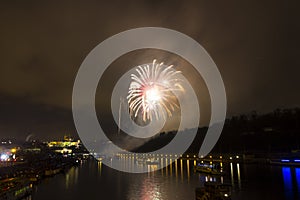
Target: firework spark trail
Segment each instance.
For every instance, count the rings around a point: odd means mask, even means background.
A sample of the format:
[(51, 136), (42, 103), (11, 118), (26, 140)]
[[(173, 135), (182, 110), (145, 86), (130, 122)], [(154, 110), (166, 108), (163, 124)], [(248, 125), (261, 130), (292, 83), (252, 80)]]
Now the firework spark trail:
[(180, 74), (182, 72), (173, 69), (173, 65), (166, 66), (162, 63), (158, 64), (155, 59), (152, 64), (140, 66), (136, 69), (137, 74), (131, 74), (132, 83), (130, 84), (127, 98), (129, 106), (130, 115), (136, 118), (141, 112), (143, 122), (148, 120), (152, 121), (154, 116), (157, 120), (160, 117), (166, 118), (167, 116), (171, 117), (174, 110), (179, 107), (176, 100), (176, 96), (171, 91), (184, 91), (184, 90), (180, 83), (180, 80), (175, 77), (176, 74)]

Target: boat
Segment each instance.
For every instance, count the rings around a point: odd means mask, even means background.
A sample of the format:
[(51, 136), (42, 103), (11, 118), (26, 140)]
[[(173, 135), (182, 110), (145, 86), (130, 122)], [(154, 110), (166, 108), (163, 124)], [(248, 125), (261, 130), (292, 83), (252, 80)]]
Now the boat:
[(2, 180), (0, 183), (0, 199), (3, 200), (17, 200), (22, 199), (28, 196), (32, 193), (32, 187), (33, 187), (29, 180), (26, 179), (24, 180), (20, 178), (9, 178), (11, 179)]
[(136, 158), (136, 163), (140, 165), (147, 163), (146, 162), (146, 160), (142, 158)]
[(157, 159), (147, 159), (146, 162), (147, 165), (159, 165), (159, 160)]
[(160, 164), (158, 159), (151, 158), (145, 159), (147, 158), (137, 158), (136, 161), (137, 164), (148, 165), (158, 165)]
[(230, 200), (231, 198), (231, 185), (214, 182), (205, 182), (204, 185), (204, 187), (196, 188), (195, 192), (196, 198), (196, 200)]
[(223, 175), (225, 174), (223, 170), (222, 172), (222, 169), (218, 169), (215, 165), (207, 164), (199, 163), (198, 165), (194, 166), (194, 170), (201, 173), (205, 173), (213, 175)]

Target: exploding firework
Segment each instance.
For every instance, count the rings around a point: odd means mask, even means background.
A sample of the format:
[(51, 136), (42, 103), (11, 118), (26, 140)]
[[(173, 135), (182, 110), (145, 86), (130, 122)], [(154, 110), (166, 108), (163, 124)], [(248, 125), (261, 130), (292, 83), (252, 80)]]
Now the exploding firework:
[(129, 109), (130, 115), (135, 118), (141, 115), (144, 122), (148, 120), (152, 121), (154, 117), (159, 120), (160, 116), (164, 118), (172, 116), (172, 112), (177, 108), (179, 108), (174, 91), (184, 91), (180, 83), (180, 79), (176, 78), (175, 75), (182, 72), (173, 69), (173, 65), (166, 66), (162, 63), (158, 64), (155, 59), (152, 64), (147, 64), (142, 66), (138, 66), (136, 70), (137, 74), (131, 74), (131, 81), (127, 98), (128, 99)]

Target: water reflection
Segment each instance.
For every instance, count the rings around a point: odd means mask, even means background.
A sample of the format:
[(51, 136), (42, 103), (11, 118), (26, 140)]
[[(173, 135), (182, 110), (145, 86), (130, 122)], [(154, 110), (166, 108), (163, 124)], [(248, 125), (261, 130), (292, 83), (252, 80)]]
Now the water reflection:
[(168, 161), (166, 157), (165, 162), (165, 164), (166, 168), (165, 166), (166, 172), (166, 176), (168, 176)]
[[(195, 162), (192, 160), (181, 159), (177, 160), (163, 157), (158, 159), (159, 163), (167, 164), (172, 163), (172, 164), (157, 171), (149, 172), (159, 168), (160, 164), (156, 165), (141, 164), (137, 167), (144, 167), (148, 169), (149, 173), (139, 174), (133, 174), (118, 172), (106, 166), (101, 162), (96, 163), (89, 161), (78, 167), (72, 168), (65, 174), (60, 174), (52, 178), (43, 181), (37, 186), (38, 190), (34, 190), (32, 199), (62, 199), (60, 195), (64, 195), (65, 199), (85, 199), (84, 194), (93, 194), (99, 190), (104, 199), (127, 199), (132, 200), (139, 199), (152, 200), (157, 199), (161, 200), (176, 199), (195, 199), (195, 188), (203, 186), (204, 182), (209, 181), (214, 181), (224, 183), (232, 183), (235, 195), (239, 195), (237, 199), (249, 199), (250, 195), (254, 199), (261, 199), (262, 195), (266, 194), (265, 199), (299, 199), (300, 195), (300, 168), (265, 165), (261, 166), (257, 165), (247, 165), (240, 163), (219, 163), (228, 176), (216, 176), (195, 172), (193, 169)], [(136, 163), (134, 158), (128, 158), (123, 160), (123, 167), (135, 167)], [(99, 199), (99, 196), (89, 196), (88, 199)], [(247, 180), (247, 184), (243, 183)]]
[(188, 182), (190, 178), (190, 170), (189, 161), (191, 160), (187, 160), (187, 172)]
[(177, 179), (178, 172), (177, 165), (177, 158), (175, 161), (175, 169), (176, 181)]
[(292, 187), (293, 189), (291, 169), (290, 167), (282, 167), (283, 182), (284, 182), (285, 193), (286, 199), (293, 199), (293, 196)]
[(97, 165), (98, 163), (98, 171), (100, 176), (101, 176), (102, 170), (102, 162), (100, 161), (98, 161)]
[(156, 165), (148, 165), (148, 174), (151, 173), (155, 173), (155, 172), (158, 168), (158, 166)]
[[(191, 187), (190, 184), (195, 184), (195, 175), (198, 180), (196, 185), (193, 188), (201, 186), (207, 181), (211, 181), (223, 183), (231, 183), (235, 192), (244, 193), (245, 187), (243, 190), (243, 180), (245, 179), (243, 171), (246, 168), (252, 167), (238, 163), (218, 163), (222, 169), (229, 175), (227, 176), (215, 176), (194, 172), (193, 167), (198, 163), (194, 160), (184, 159), (160, 158), (159, 160), (159, 164), (148, 165), (142, 164), (147, 167), (149, 172), (147, 178), (136, 180), (136, 184), (129, 184), (129, 187), (132, 187), (130, 194), (132, 195), (130, 199), (139, 199), (138, 197), (144, 197), (141, 199), (162, 199), (160, 200), (169, 199), (169, 193), (166, 191), (162, 191), (165, 189), (167, 182), (162, 187), (161, 178), (159, 177), (166, 177), (162, 180), (167, 180), (171, 182), (178, 183), (178, 180), (182, 184)], [(294, 199), (298, 197), (300, 193), (300, 168), (275, 166), (275, 169), (279, 170), (282, 174), (281, 180), (283, 185), (281, 186), (284, 191), (285, 199)], [(133, 165), (133, 159), (126, 159), (123, 166), (130, 166), (127, 164)], [(99, 161), (98, 166), (99, 175), (101, 175), (103, 165)], [(260, 175), (268, 172), (266, 170), (261, 172), (257, 173), (257, 181), (259, 181)], [(152, 172), (160, 167), (160, 162), (168, 166), (156, 171)], [(265, 167), (272, 169), (271, 165)], [(176, 176), (176, 179), (172, 178)], [(143, 184), (141, 187), (141, 181)], [(272, 182), (271, 178), (269, 181)], [(70, 180), (70, 175), (68, 179)]]
[(300, 193), (300, 168), (295, 168), (295, 170), (297, 185), (298, 190)]
[[(203, 176), (198, 173), (193, 173), (193, 168), (192, 161), (188, 160), (173, 160), (169, 158), (162, 159), (159, 161), (169, 165), (157, 171), (149, 173), (146, 177), (142, 175), (141, 176), (137, 175), (135, 179), (131, 181), (129, 187), (127, 197), (126, 199), (135, 200), (141, 200), (139, 199), (148, 200), (157, 200), (180, 199), (194, 199), (194, 188), (200, 186), (200, 181)], [(178, 189), (179, 185), (181, 187), (186, 187), (185, 192), (179, 192)], [(157, 168), (159, 165), (149, 165), (148, 167), (152, 166)], [(181, 182), (178, 186), (178, 177)]]
[(234, 178), (233, 167), (233, 163), (230, 163), (230, 169), (231, 179), (231, 183), (234, 188)]
[[(242, 189), (242, 185), (241, 170), (240, 163), (232, 163), (231, 161), (230, 166), (230, 178), (232, 187), (236, 189), (240, 190)], [(221, 183), (224, 183), (224, 179), (222, 176), (221, 181)], [(235, 187), (236, 183), (237, 181), (237, 188)], [(221, 166), (224, 166), (222, 165), (224, 164), (220, 163)]]
[[(86, 194), (90, 194), (86, 199), (99, 199), (94, 191), (99, 191), (103, 195), (103, 199), (128, 199), (133, 200), (138, 199), (152, 200), (157, 199), (161, 200), (176, 199), (195, 199), (195, 188), (202, 186), (205, 181), (221, 181), (219, 177), (215, 177), (208, 175), (198, 173), (193, 170), (194, 164), (194, 160), (176, 160), (169, 157), (167, 158), (159, 159), (159, 163), (167, 164), (171, 163), (173, 164), (153, 172), (159, 168), (160, 164), (142, 164), (137, 167), (146, 167), (149, 173), (137, 174), (124, 173), (113, 170), (105, 165), (101, 161), (95, 162), (90, 160), (77, 167), (72, 168), (64, 174), (60, 174), (52, 178), (43, 181), (37, 186), (38, 190), (34, 192), (33, 199), (84, 199)], [(134, 167), (137, 163), (132, 159), (128, 158), (123, 160), (123, 167)], [(116, 162), (114, 159), (112, 162)]]
[(183, 160), (181, 158), (180, 162), (181, 174), (181, 183), (183, 180)]
[[(198, 186), (202, 186), (205, 181), (217, 181), (222, 183), (226, 182), (223, 176), (214, 177), (214, 176), (204, 174), (196, 172), (193, 170), (196, 165), (197, 167), (197, 161), (193, 159), (174, 159), (166, 157), (164, 158), (159, 158), (157, 163), (153, 164), (148, 164), (144, 162), (140, 163), (139, 167), (146, 167), (148, 172), (148, 173), (155, 174), (159, 173), (161, 176), (170, 177), (176, 177), (176, 182), (178, 182), (178, 177), (180, 177), (181, 184), (185, 181), (189, 182), (192, 176), (195, 174), (199, 175), (199, 177), (203, 177), (200, 182)], [(240, 167), (239, 163), (234, 169), (233, 163), (230, 164), (231, 168), (231, 174), (233, 184), (234, 182), (234, 174), (237, 174), (237, 178), (239, 179), (237, 181), (240, 189), (241, 185), (241, 178)], [(128, 167), (128, 163), (130, 163), (130, 165), (136, 165), (136, 163), (132, 163), (134, 159), (128, 158), (122, 160), (125, 164), (123, 165)], [(223, 163), (221, 162), (217, 164), (221, 167), (221, 172), (223, 169)], [(166, 166), (162, 168), (161, 167), (158, 171), (154, 171), (152, 170), (157, 170), (160, 166)]]
[(240, 170), (240, 166), (238, 162), (237, 164), (237, 168), (238, 182), (238, 186), (240, 190), (241, 188), (241, 183)]
[[(170, 175), (172, 175), (173, 174), (172, 169), (173, 164), (170, 164)], [(170, 159), (170, 163), (172, 163), (172, 159)]]
[[(163, 164), (163, 158), (161, 158), (161, 162), (160, 162), (162, 166)], [(161, 170), (162, 175), (165, 173), (162, 171), (164, 171), (162, 167)]]
[(76, 184), (78, 180), (78, 169), (77, 167), (73, 167), (66, 173), (65, 178), (66, 182), (65, 180), (66, 189), (68, 189), (74, 185), (76, 185)]
[(143, 179), (143, 180), (138, 179), (138, 178), (132, 181), (129, 187), (129, 188), (126, 200), (127, 199), (134, 200), (136, 199), (151, 200), (158, 200), (165, 199), (165, 198), (161, 192), (161, 188), (159, 184), (159, 180), (156, 179), (152, 176), (148, 176), (148, 177)]

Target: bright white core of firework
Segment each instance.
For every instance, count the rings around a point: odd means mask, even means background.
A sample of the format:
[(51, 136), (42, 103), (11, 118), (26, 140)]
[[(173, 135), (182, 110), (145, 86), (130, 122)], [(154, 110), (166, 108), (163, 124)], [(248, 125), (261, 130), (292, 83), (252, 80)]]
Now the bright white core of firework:
[(141, 114), (143, 121), (151, 120), (155, 117), (157, 120), (161, 117), (166, 118), (166, 116), (172, 116), (172, 112), (177, 108), (180, 108), (177, 104), (176, 97), (172, 92), (176, 90), (183, 91), (183, 89), (180, 84), (180, 80), (175, 77), (175, 75), (181, 73), (181, 72), (174, 69), (172, 65), (168, 66), (163, 65), (163, 63), (157, 64), (155, 59), (152, 64), (148, 64), (140, 66), (136, 69), (137, 74), (131, 74), (131, 81), (127, 98), (128, 100), (129, 108), (131, 116), (137, 117)]
[(145, 97), (147, 102), (151, 103), (155, 103), (161, 99), (161, 95), (159, 89), (158, 90), (155, 86), (150, 88), (145, 89)]

